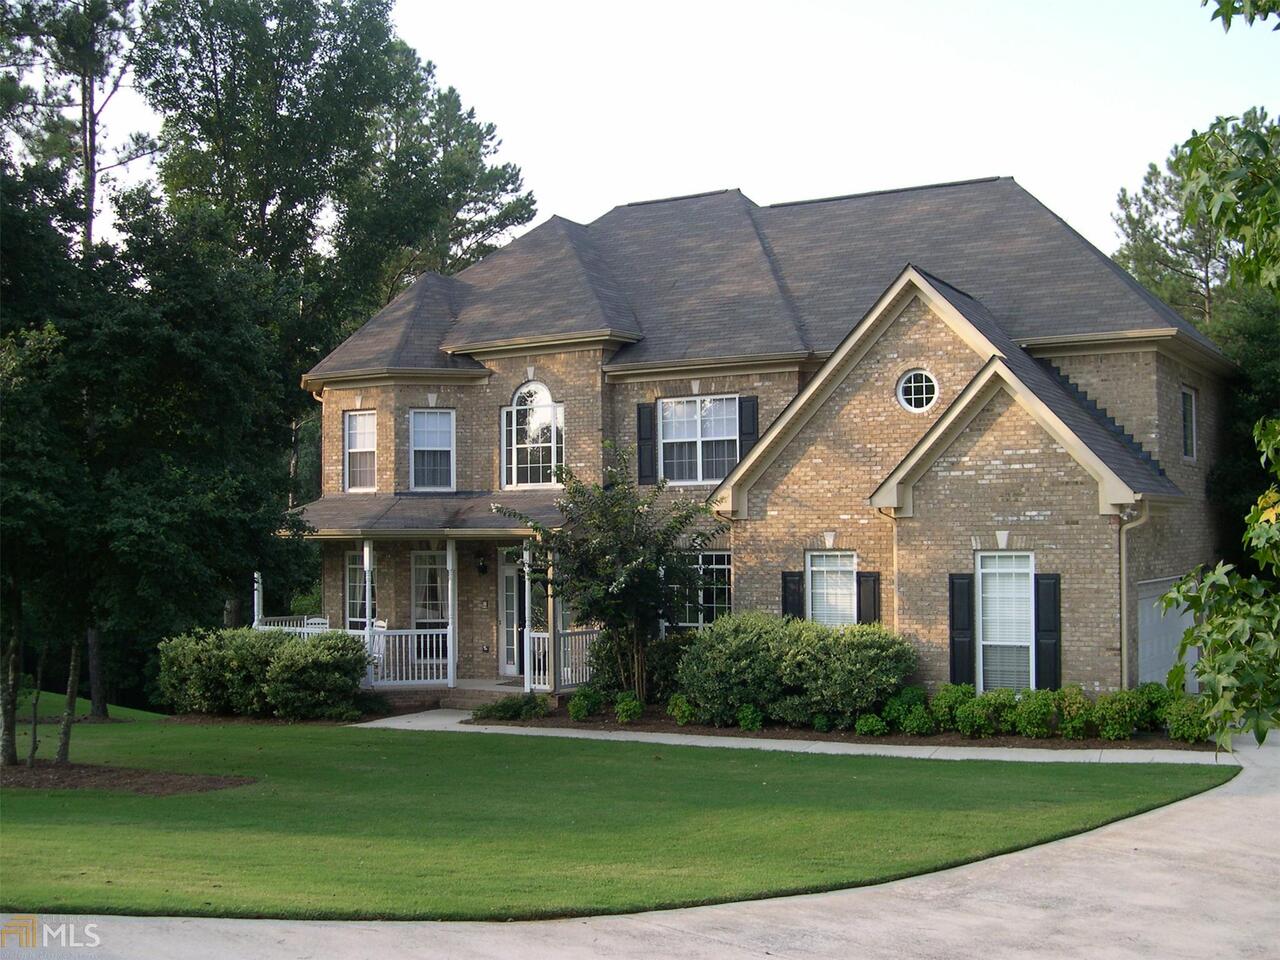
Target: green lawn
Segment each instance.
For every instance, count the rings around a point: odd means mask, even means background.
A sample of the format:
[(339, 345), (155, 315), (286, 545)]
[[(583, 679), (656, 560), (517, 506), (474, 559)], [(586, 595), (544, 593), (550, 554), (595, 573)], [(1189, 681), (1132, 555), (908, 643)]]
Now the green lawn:
[(503, 918), (615, 912), (853, 886), (934, 870), (1074, 833), (1193, 794), (1230, 779), (1235, 766), (1064, 764), (927, 761), (823, 756), (489, 735), (434, 734), (319, 726), (173, 724), (136, 714), (134, 723), (76, 727), (72, 759), (186, 772), (255, 776), (254, 786), (158, 799), (106, 792), (3, 790), (0, 856), (0, 910), (320, 918)]

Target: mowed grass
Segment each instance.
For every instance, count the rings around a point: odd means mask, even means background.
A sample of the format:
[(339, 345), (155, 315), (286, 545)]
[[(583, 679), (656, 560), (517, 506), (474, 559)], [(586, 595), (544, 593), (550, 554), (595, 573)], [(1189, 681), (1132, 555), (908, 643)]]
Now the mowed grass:
[(829, 756), (492, 735), (436, 734), (309, 725), (179, 724), (136, 713), (133, 723), (76, 726), (72, 759), (173, 771), (258, 777), (252, 786), (182, 796), (148, 797), (93, 791), (5, 789), (0, 800), (0, 911), (245, 916), (249, 917), (503, 919), (631, 911), (869, 884), (966, 862), (1068, 835), (1199, 792), (1230, 779), (1235, 766), (965, 762)]

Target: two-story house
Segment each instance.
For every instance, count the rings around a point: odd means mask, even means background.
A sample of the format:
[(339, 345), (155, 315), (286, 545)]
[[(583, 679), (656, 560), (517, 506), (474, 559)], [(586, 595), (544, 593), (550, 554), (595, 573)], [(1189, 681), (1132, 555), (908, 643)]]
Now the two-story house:
[(631, 450), (640, 484), (667, 478), (671, 494), (704, 498), (732, 524), (720, 547), (700, 557), (709, 584), (684, 617), (694, 627), (730, 610), (764, 609), (836, 624), (879, 619), (919, 644), (921, 680), (1022, 688), (1078, 683), (1090, 691), (1116, 690), (1167, 670), (1181, 624), (1152, 605), (1169, 580), (1215, 557), (1204, 479), (1216, 457), (1223, 355), (1210, 342), (1008, 177), (761, 207), (736, 190), (619, 206), (586, 226), (555, 217), (455, 276), (424, 275), (307, 374), (302, 385), (323, 404), (323, 496), (302, 511), (323, 549), (323, 607), (331, 625), (376, 634), (376, 682), (422, 685), (510, 682), (554, 690), (585, 679), (584, 651), (592, 636), (523, 579), (515, 558), (529, 533), (490, 509), (497, 502), (555, 523), (558, 466), (599, 480), (609, 439)]

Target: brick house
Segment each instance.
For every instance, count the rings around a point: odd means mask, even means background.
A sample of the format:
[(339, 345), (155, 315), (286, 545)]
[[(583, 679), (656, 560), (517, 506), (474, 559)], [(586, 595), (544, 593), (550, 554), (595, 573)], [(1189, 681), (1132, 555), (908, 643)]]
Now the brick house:
[(1078, 683), (1094, 693), (1131, 685), (1167, 670), (1182, 622), (1152, 604), (1171, 579), (1215, 555), (1204, 481), (1218, 454), (1217, 424), (1226, 360), (1214, 345), (1009, 178), (991, 179), (761, 207), (736, 190), (619, 206), (586, 226), (555, 217), (454, 277), (425, 274), (307, 374), (302, 384), (323, 404), (323, 496), (302, 510), (323, 550), (323, 609), (330, 625), (367, 633), (376, 651), (375, 683), (559, 690), (585, 679), (584, 650), (594, 636), (523, 579), (516, 559), (527, 533), (490, 509), (497, 502), (554, 523), (557, 466), (598, 481), (608, 438), (631, 449), (639, 482), (670, 481), (668, 495), (703, 497), (732, 524), (720, 547), (701, 556), (707, 586), (684, 620), (695, 627), (728, 610), (763, 609), (834, 623), (880, 620), (919, 644), (922, 681), (1022, 687)]

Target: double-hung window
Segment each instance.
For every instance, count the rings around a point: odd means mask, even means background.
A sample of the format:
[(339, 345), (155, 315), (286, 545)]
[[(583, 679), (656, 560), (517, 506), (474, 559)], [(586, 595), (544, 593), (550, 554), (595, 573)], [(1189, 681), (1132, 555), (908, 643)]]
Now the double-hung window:
[(411, 490), (455, 490), (454, 464), (455, 436), (454, 410), (433, 410), (419, 409), (410, 411), (411, 475)]
[(371, 589), (369, 598), (365, 597), (365, 580), (361, 551), (352, 551), (347, 554), (346, 561), (345, 603), (346, 627), (350, 630), (365, 630), (370, 616), (376, 617), (376, 557), (371, 568)]
[(659, 455), (661, 475), (672, 483), (718, 482), (726, 476), (738, 460), (738, 397), (734, 395), (658, 400)]
[(699, 553), (695, 559), (700, 581), (700, 588), (684, 598), (679, 607), (679, 626), (685, 628), (700, 628), (732, 610), (732, 571), (731, 556), (729, 552), (716, 551)]
[(829, 626), (842, 626), (857, 623), (857, 555), (851, 551), (829, 551), (806, 553), (806, 588), (807, 619)]
[(352, 492), (368, 492), (376, 490), (376, 411), (350, 411), (345, 414), (344, 434), (345, 490)]
[(503, 487), (544, 486), (558, 485), (557, 472), (564, 462), (564, 404), (555, 403), (548, 388), (541, 383), (530, 382), (517, 389), (511, 406), (503, 409), (503, 446), (502, 483)]
[(413, 625), (415, 630), (442, 630), (448, 628), (449, 616), (449, 587), (446, 552), (434, 551), (414, 551), (411, 556), (411, 570), (413, 614)]
[(979, 690), (1007, 688), (1018, 690), (1034, 687), (1034, 661), (1034, 559), (1032, 553), (977, 553), (976, 580)]
[(1184, 459), (1195, 460), (1197, 455), (1197, 429), (1196, 418), (1197, 396), (1194, 388), (1184, 385), (1181, 389), (1182, 441), (1182, 454)]

